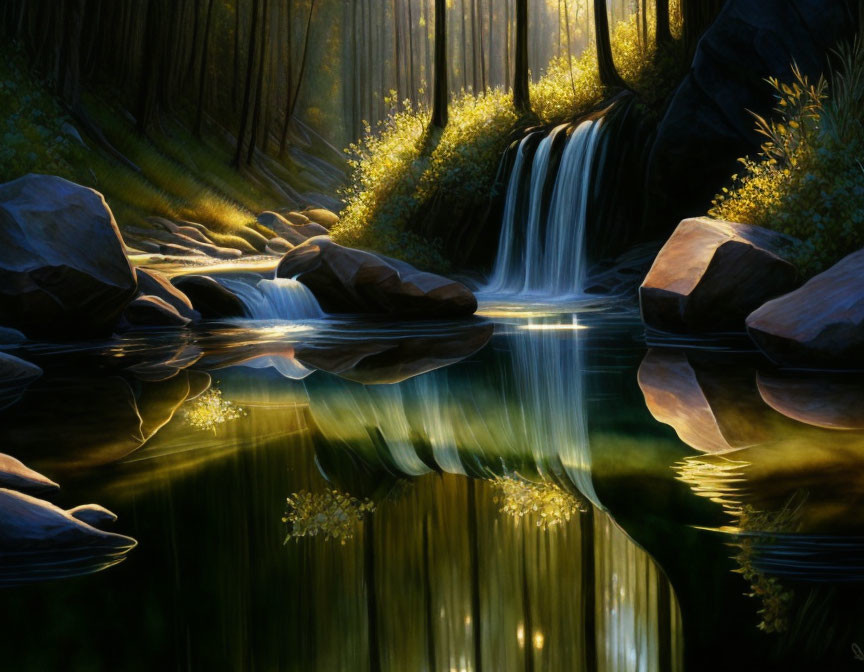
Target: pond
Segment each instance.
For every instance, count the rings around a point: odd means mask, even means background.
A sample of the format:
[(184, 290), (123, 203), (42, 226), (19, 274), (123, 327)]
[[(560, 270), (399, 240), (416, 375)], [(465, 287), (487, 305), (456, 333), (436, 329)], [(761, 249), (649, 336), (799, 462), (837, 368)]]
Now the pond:
[(52, 557), (49, 549), (34, 562), (1, 563), (3, 670), (104, 670), (505, 671), (778, 669), (856, 669), (864, 643), (861, 602), (864, 427), (859, 380), (776, 371), (734, 342), (702, 344), (695, 348), (648, 347), (638, 314), (624, 302), (589, 304), (484, 303), (472, 321), (401, 323), (325, 319), (211, 324), (188, 332), (139, 335), (84, 346), (28, 345), (23, 354), (47, 372), (0, 415), (0, 446), (63, 486), (53, 501), (64, 509), (94, 501), (119, 515), (111, 530), (135, 539), (134, 547)]

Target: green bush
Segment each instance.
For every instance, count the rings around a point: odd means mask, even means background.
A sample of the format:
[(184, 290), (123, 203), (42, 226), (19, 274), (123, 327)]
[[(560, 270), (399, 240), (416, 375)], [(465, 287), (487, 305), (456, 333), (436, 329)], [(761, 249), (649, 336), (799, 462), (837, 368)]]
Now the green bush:
[(817, 273), (864, 245), (864, 169), (860, 160), (864, 152), (864, 54), (859, 43), (838, 51), (839, 67), (831, 74), (830, 82), (823, 77), (813, 84), (795, 68), (793, 82), (783, 84), (775, 79), (768, 79), (777, 96), (776, 118), (768, 120), (756, 115), (757, 130), (767, 138), (758, 157), (741, 159), (744, 169), (741, 175), (732, 175), (732, 185), (716, 197), (709, 214), (714, 217), (772, 228), (795, 237), (801, 242), (795, 246), (793, 259), (807, 276)]

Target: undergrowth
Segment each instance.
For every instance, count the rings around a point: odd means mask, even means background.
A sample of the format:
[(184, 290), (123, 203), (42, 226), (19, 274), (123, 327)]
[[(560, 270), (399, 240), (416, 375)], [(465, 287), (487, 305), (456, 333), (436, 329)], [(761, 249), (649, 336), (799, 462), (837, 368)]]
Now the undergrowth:
[[(500, 159), (520, 125), (565, 123), (601, 104), (607, 93), (599, 82), (593, 45), (579, 56), (552, 59), (542, 77), (529, 85), (533, 117), (521, 120), (513, 108), (511, 92), (497, 88), (478, 93), (463, 91), (451, 98), (448, 124), (443, 131), (428, 128), (429, 111), (426, 106), (397, 105), (390, 99), (391, 114), (374, 129), (367, 124), (363, 137), (347, 149), (351, 171), (349, 183), (341, 195), (346, 205), (332, 234), (335, 240), (346, 245), (370, 248), (428, 267), (445, 270), (447, 266), (439, 241), (425, 239), (411, 230), (411, 223), (428, 207), (436, 195), (442, 195), (452, 212), (459, 212), (461, 207), (489, 196)], [(617, 24), (611, 35), (616, 65), (624, 79), (648, 108), (665, 99), (680, 75), (678, 40), (657, 54), (639, 40), (636, 16)], [(673, 35), (680, 35), (680, 13), (672, 0)], [(651, 19), (647, 44), (653, 44), (655, 28)]]
[(757, 157), (739, 159), (743, 166), (741, 174), (732, 176), (732, 184), (716, 197), (709, 213), (712, 217), (767, 227), (795, 237), (793, 260), (807, 276), (817, 273), (864, 245), (864, 139), (864, 51), (859, 41), (838, 50), (837, 66), (828, 77), (813, 83), (795, 67), (792, 82), (785, 83), (774, 79), (767, 80), (776, 92), (777, 104), (774, 118), (766, 119), (756, 115), (757, 129), (766, 139)]

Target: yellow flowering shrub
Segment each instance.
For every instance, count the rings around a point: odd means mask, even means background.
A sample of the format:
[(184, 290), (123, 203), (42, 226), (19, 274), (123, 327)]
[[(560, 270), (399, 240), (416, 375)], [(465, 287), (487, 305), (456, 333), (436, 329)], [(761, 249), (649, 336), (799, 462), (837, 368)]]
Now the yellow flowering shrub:
[(334, 489), (318, 493), (314, 493), (304, 490), (298, 492), (287, 498), (287, 508), (282, 520), (288, 527), (285, 543), (292, 539), (297, 540), (302, 537), (323, 535), (326, 540), (335, 539), (344, 545), (347, 541), (353, 538), (358, 525), (367, 514), (374, 512), (375, 505), (368, 499), (362, 500)]
[(507, 476), (494, 479), (493, 484), (498, 492), (494, 501), (500, 505), (500, 512), (519, 520), (526, 518), (544, 530), (567, 522), (586, 507), (581, 499), (550, 482), (532, 483), (516, 477)]
[(196, 398), (193, 403), (184, 413), (187, 424), (199, 430), (211, 430), (215, 433), (218, 426), (241, 417), (245, 414), (243, 409), (230, 401), (223, 399), (221, 390), (215, 387), (208, 390)]
[(808, 275), (817, 273), (864, 245), (864, 171), (860, 158), (864, 149), (864, 55), (858, 44), (840, 51), (841, 66), (827, 82), (823, 77), (813, 84), (795, 68), (793, 81), (785, 84), (774, 79), (767, 80), (775, 90), (778, 102), (773, 120), (756, 115), (757, 129), (766, 139), (758, 157), (740, 159), (744, 169), (741, 174), (732, 176), (731, 185), (716, 196), (709, 214), (714, 217), (771, 228), (798, 238), (792, 260)]
[[(429, 110), (424, 105), (412, 106), (406, 101), (400, 110), (394, 107), (386, 119), (375, 128), (366, 125), (363, 137), (347, 149), (351, 171), (349, 183), (342, 193), (345, 206), (332, 235), (336, 241), (351, 246), (369, 248), (425, 266), (442, 269), (448, 265), (435, 242), (426, 240), (407, 229), (409, 224), (437, 193), (444, 193), (453, 205), (469, 204), (486, 197), (492, 187), (498, 164), (520, 120), (509, 92), (497, 87), (478, 94), (463, 91), (450, 101), (448, 124), (443, 132), (428, 129)], [(578, 57), (552, 59), (541, 78), (529, 86), (534, 121), (551, 124), (575, 118), (602, 101), (606, 93), (599, 81), (593, 45)], [(668, 52), (654, 56), (640, 38), (635, 15), (617, 24), (610, 35), (616, 64), (624, 79), (649, 105), (665, 97), (674, 85), (673, 66), (678, 63)], [(673, 34), (680, 34), (680, 14), (675, 0), (670, 5)], [(649, 24), (649, 45), (653, 39), (653, 16)]]

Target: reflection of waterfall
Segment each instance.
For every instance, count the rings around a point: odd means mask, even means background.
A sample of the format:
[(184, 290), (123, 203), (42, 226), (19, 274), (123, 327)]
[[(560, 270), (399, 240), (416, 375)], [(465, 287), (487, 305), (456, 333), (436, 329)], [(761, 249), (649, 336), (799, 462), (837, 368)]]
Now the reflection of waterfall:
[(311, 291), (304, 285), (296, 280), (284, 278), (261, 279), (254, 285), (242, 281), (222, 279), (222, 283), (239, 297), (248, 311), (250, 317), (257, 320), (288, 320), (323, 318), (324, 314)]
[[(322, 434), (331, 442), (341, 442), (375, 460), (383, 454), (391, 466), (408, 475), (419, 475), (429, 470), (432, 461), (440, 470), (451, 473), (476, 472), (478, 467), (490, 474), (521, 470), (527, 462), (537, 474), (569, 481), (584, 497), (601, 509), (591, 478), (591, 461), (584, 406), (581, 349), (575, 316), (565, 323), (531, 322), (509, 338), (511, 359), (495, 377), (461, 379), (458, 367), (434, 371), (393, 385), (361, 385), (326, 377), (310, 378), (310, 411)], [(370, 441), (370, 430), (376, 438)]]
[(525, 293), (553, 296), (570, 296), (582, 294), (584, 285), (584, 238), (591, 181), (591, 167), (603, 121), (583, 121), (572, 133), (565, 146), (554, 180), (550, 204), (546, 208), (547, 185), (553, 146), (558, 135), (567, 131), (567, 126), (559, 126), (540, 142), (530, 166), (530, 180), (527, 208), (520, 207), (522, 176), (527, 164), (524, 156), (527, 137), (520, 144), (508, 184), (498, 254), (487, 292), (512, 294)]

